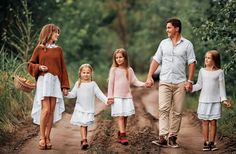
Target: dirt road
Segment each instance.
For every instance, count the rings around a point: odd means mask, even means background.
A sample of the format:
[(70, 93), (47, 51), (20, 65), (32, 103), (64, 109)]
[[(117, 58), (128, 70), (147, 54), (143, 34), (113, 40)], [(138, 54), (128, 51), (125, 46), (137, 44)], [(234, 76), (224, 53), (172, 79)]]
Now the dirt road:
[[(117, 130), (115, 119), (112, 119), (109, 115), (110, 108), (99, 102), (96, 107), (97, 109), (96, 122), (93, 126), (89, 128), (89, 138), (90, 146), (89, 150), (85, 151), (80, 150), (80, 136), (79, 127), (73, 126), (69, 123), (71, 115), (69, 114), (64, 114), (63, 118), (60, 122), (56, 124), (52, 131), (52, 140), (53, 146), (52, 150), (41, 151), (37, 149), (38, 137), (35, 137), (29, 140), (23, 147), (19, 153), (24, 154), (39, 154), (43, 153), (50, 154), (67, 154), (90, 153), (96, 152), (97, 153), (159, 153), (163, 154), (167, 153), (182, 154), (193, 154), (202, 153), (201, 149), (203, 142), (200, 124), (193, 113), (184, 113), (180, 132), (177, 140), (181, 147), (177, 149), (169, 148), (160, 148), (150, 142), (158, 138), (158, 100), (157, 102), (158, 94), (156, 88), (151, 89), (134, 89), (133, 92), (136, 114), (128, 119), (127, 133), (129, 141), (129, 145), (127, 147), (116, 142)], [(217, 146), (220, 150), (216, 153), (223, 153), (225, 148), (224, 142), (217, 140)]]

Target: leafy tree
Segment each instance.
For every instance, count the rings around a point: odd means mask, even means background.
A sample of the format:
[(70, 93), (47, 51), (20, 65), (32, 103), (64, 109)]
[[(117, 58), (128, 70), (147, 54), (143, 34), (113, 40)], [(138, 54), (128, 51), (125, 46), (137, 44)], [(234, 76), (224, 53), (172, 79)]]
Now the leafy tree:
[(236, 44), (235, 46), (236, 38), (236, 25), (235, 27), (236, 21), (236, 1), (234, 0), (212, 0), (210, 4), (210, 8), (205, 12), (207, 12), (207, 16), (203, 19), (202, 20), (201, 25), (200, 27), (195, 29), (195, 31), (205, 44), (205, 45), (208, 49), (209, 50), (214, 49), (218, 50), (221, 54), (222, 62), (224, 64), (224, 68), (227, 74), (226, 75), (226, 83), (232, 83), (227, 85), (227, 88), (230, 96), (231, 94), (235, 99), (236, 95), (236, 94), (234, 90), (234, 86), (236, 82), (235, 79), (236, 74), (235, 70), (236, 56)]

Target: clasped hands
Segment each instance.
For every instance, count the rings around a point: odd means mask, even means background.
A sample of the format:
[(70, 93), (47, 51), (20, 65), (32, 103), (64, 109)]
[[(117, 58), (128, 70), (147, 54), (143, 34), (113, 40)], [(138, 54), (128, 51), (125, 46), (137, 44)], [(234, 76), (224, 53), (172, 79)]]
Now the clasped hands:
[[(154, 80), (151, 78), (147, 78), (146, 82), (145, 83), (145, 87), (147, 88), (151, 88), (154, 84)], [(191, 92), (192, 90), (192, 83), (191, 83), (187, 81), (185, 81), (184, 86), (184, 87), (187, 92)]]

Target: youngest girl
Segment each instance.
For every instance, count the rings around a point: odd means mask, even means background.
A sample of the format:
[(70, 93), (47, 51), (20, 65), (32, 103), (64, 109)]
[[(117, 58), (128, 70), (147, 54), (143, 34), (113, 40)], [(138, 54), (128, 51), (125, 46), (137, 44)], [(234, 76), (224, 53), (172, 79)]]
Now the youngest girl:
[(215, 144), (215, 140), (217, 127), (217, 120), (220, 119), (221, 115), (221, 101), (226, 107), (230, 107), (231, 105), (229, 101), (227, 101), (225, 89), (225, 86), (224, 73), (220, 65), (220, 56), (217, 50), (211, 50), (206, 53), (205, 58), (205, 68), (201, 68), (199, 72), (198, 79), (197, 83), (193, 86), (192, 92), (197, 91), (201, 89), (201, 91), (199, 99), (199, 103), (197, 112), (198, 114), (198, 118), (202, 120), (202, 130), (204, 138), (204, 140), (203, 151), (207, 151), (211, 150), (213, 151), (217, 150), (217, 148)]
[(82, 137), (81, 145), (81, 149), (84, 150), (88, 148), (87, 135), (87, 127), (92, 124), (94, 123), (95, 105), (95, 96), (97, 97), (103, 102), (107, 105), (112, 103), (112, 99), (107, 100), (107, 98), (102, 92), (99, 88), (95, 81), (92, 81), (92, 75), (93, 71), (92, 67), (88, 64), (84, 64), (80, 66), (78, 76), (78, 80), (75, 84), (71, 92), (68, 93), (67, 98), (73, 98), (77, 97), (76, 103), (72, 117), (70, 122), (74, 125), (78, 125), (82, 128), (80, 129), (81, 133), (81, 139)]

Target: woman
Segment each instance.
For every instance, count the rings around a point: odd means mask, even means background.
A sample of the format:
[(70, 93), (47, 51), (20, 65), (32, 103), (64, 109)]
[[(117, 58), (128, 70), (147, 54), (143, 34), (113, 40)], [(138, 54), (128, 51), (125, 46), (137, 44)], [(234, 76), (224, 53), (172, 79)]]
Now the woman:
[(69, 87), (68, 76), (64, 59), (63, 52), (61, 47), (55, 44), (59, 36), (60, 30), (56, 25), (52, 24), (46, 24), (42, 29), (39, 37), (38, 44), (35, 49), (29, 62), (28, 66), (28, 70), (31, 75), (36, 78), (37, 84), (36, 91), (33, 106), (32, 113), (33, 123), (40, 125), (40, 132), (39, 149), (43, 150), (46, 149), (51, 149), (52, 145), (50, 139), (50, 134), (53, 123), (61, 119), (62, 113), (65, 109), (64, 104), (62, 93), (67, 96)]

